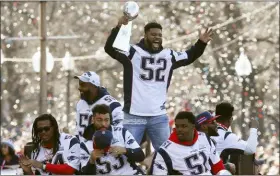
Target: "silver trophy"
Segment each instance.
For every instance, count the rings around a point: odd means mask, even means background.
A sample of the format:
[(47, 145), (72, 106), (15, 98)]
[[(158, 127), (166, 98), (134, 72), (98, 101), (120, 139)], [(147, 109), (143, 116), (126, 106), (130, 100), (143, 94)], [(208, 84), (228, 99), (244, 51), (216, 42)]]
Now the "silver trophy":
[(129, 1), (125, 3), (123, 11), (124, 15), (129, 19), (129, 21), (127, 25), (122, 25), (113, 44), (113, 47), (118, 49), (122, 51), (129, 52), (130, 44), (129, 45), (131, 33), (132, 27), (132, 20), (136, 18), (138, 15), (139, 11), (139, 7), (137, 3), (133, 1)]

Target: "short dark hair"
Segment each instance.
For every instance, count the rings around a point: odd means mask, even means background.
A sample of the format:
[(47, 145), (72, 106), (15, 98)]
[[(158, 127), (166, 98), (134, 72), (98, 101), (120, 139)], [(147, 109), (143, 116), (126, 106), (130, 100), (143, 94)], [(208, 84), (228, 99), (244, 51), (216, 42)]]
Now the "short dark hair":
[(195, 124), (195, 117), (193, 113), (192, 112), (182, 111), (178, 113), (175, 118), (175, 122), (177, 119), (187, 119), (190, 123)]
[(146, 24), (144, 28), (144, 32), (146, 33), (152, 28), (157, 28), (162, 30), (162, 27), (159, 23), (155, 22), (151, 22), (147, 24)]
[(233, 114), (234, 108), (230, 103), (226, 102), (223, 102), (219, 104), (216, 107), (215, 113), (216, 115), (220, 115), (221, 116), (217, 118), (218, 123), (219, 122), (222, 122), (227, 121), (231, 119)]
[(110, 115), (111, 112), (109, 106), (108, 106), (104, 104), (100, 104), (95, 106), (94, 106), (92, 110), (93, 116), (97, 113), (101, 114), (105, 114), (109, 113)]

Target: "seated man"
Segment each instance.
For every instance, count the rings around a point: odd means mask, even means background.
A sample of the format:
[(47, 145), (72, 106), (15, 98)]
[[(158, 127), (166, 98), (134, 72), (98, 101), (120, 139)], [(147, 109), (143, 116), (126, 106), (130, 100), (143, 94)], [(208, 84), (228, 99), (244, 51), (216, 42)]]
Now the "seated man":
[[(216, 118), (220, 117), (218, 116), (214, 116), (210, 111), (206, 111), (196, 116), (196, 129), (199, 131), (203, 132), (210, 137), (215, 136), (219, 136), (218, 132), (217, 131), (217, 127)], [(226, 162), (228, 163), (224, 164), (225, 168), (233, 174), (235, 174), (236, 170), (235, 165), (232, 163)], [(212, 139), (211, 139), (215, 145), (216, 145), (215, 141)]]
[(139, 145), (129, 131), (121, 127), (112, 126), (110, 123), (111, 121), (111, 112), (108, 106), (104, 105), (97, 105), (92, 109), (93, 119), (93, 124), (91, 125), (94, 131), (95, 131), (93, 140), (85, 141), (81, 142), (81, 160), (82, 174), (89, 175), (130, 175), (145, 174), (137, 166), (134, 162), (139, 162), (143, 161), (145, 157), (143, 152)]
[(152, 164), (150, 171), (150, 174), (155, 175), (175, 175), (179, 174), (188, 175), (208, 175), (212, 173), (217, 174), (221, 172), (225, 172), (230, 175), (225, 169), (222, 161), (216, 152), (214, 144), (206, 134), (202, 132), (198, 132), (195, 128), (195, 116), (190, 112), (186, 112), (182, 111), (184, 112), (179, 112), (175, 118), (175, 128), (172, 133), (168, 140), (163, 144), (155, 155)]
[(234, 110), (234, 107), (229, 103), (221, 103), (216, 106), (216, 115), (220, 115), (219, 116), (216, 120), (216, 121), (218, 125), (218, 132), (219, 136), (212, 136), (211, 138), (216, 141), (216, 149), (219, 154), (225, 163), (228, 159), (229, 154), (255, 154), (258, 143), (258, 139), (257, 141), (258, 136), (257, 131), (258, 126), (258, 122), (254, 119), (252, 117), (251, 121), (250, 134), (247, 140), (248, 141), (245, 141), (239, 138), (236, 134), (229, 131), (227, 130), (230, 126), (233, 119), (232, 115)]
[[(80, 144), (77, 138), (68, 134), (60, 133), (56, 119), (50, 114), (43, 114), (36, 118), (33, 124), (32, 131), (32, 139), (33, 149), (31, 153), (31, 159), (27, 159), (29, 158), (23, 155), (20, 159), (20, 164), (25, 174), (30, 175), (51, 175), (49, 174), (58, 175), (73, 175), (79, 171), (80, 161)], [(31, 169), (31, 167), (35, 168), (35, 174)]]

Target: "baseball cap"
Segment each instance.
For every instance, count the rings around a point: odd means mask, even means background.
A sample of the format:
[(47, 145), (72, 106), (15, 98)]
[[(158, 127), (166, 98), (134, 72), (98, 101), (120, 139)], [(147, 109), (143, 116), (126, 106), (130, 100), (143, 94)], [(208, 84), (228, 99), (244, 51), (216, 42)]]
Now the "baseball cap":
[(8, 139), (9, 140), (5, 140), (1, 141), (1, 144), (4, 144), (8, 146), (13, 150), (15, 150), (15, 148), (12, 140)]
[(83, 82), (88, 82), (98, 87), (100, 86), (100, 78), (95, 72), (89, 71), (84, 73), (80, 76), (74, 76), (75, 79), (78, 79), (82, 81)]
[(113, 138), (112, 132), (108, 130), (99, 130), (94, 133), (94, 144), (97, 149), (104, 149), (110, 146), (111, 144), (111, 142)]
[(216, 116), (208, 111), (206, 111), (202, 113), (197, 116), (196, 115), (195, 122), (196, 126), (200, 126), (202, 124), (206, 122), (210, 122), (214, 120), (220, 116), (221, 115)]

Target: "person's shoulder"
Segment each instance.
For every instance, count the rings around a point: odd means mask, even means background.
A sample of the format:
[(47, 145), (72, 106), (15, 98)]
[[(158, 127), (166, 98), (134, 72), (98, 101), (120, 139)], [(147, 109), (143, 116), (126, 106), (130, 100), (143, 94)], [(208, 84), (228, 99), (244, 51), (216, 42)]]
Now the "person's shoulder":
[(115, 103), (117, 106), (121, 106), (121, 105), (118, 100), (109, 94), (105, 94), (107, 95), (102, 96), (97, 103), (98, 104), (105, 104), (109, 106), (111, 106), (113, 103), (115, 107)]
[(210, 135), (209, 137), (206, 133), (199, 131), (198, 132), (198, 138), (203, 139), (201, 141), (202, 143), (206, 143), (210, 145), (211, 146), (212, 146), (212, 142), (213, 143), (210, 137)]
[(224, 136), (223, 135), (227, 132), (229, 132), (223, 129), (218, 127), (217, 131), (219, 135), (218, 137)]
[(112, 132), (121, 133), (126, 133), (128, 130), (126, 128), (119, 126), (115, 126), (111, 125), (111, 128)]
[(207, 138), (208, 137), (204, 132), (198, 131), (197, 130), (198, 136), (198, 138)]
[(61, 140), (65, 140), (72, 139), (74, 137), (76, 137), (72, 135), (67, 133), (61, 132), (60, 134), (60, 138)]
[(77, 102), (76, 107), (77, 110), (88, 109), (89, 107), (88, 103), (84, 100), (81, 99)]
[(107, 89), (108, 88), (106, 88), (102, 86), (100, 87), (99, 88), (99, 97), (104, 97), (102, 96), (110, 95), (110, 94)]
[(172, 141), (168, 139), (168, 140), (165, 141), (160, 147), (160, 149), (167, 151), (172, 150), (170, 151), (174, 150), (174, 146), (176, 146), (172, 144), (177, 144)]
[(72, 142), (73, 144), (73, 145), (77, 143), (80, 143), (78, 138), (76, 136), (66, 133), (60, 133), (60, 140), (61, 144), (70, 143), (70, 146)]

